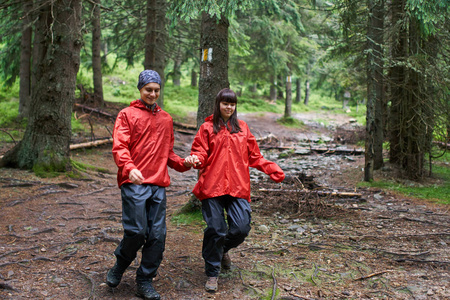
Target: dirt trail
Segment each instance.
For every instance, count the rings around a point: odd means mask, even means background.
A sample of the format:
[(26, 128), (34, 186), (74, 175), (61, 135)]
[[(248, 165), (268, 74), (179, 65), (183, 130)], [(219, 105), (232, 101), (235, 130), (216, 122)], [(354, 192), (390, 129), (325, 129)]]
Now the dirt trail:
[[(284, 184), (271, 183), (264, 174), (252, 170), (252, 230), (246, 242), (231, 253), (233, 267), (231, 271), (220, 275), (218, 292), (212, 295), (203, 290), (205, 278), (201, 256), (202, 222), (184, 224), (173, 216), (188, 200), (196, 179), (196, 172), (192, 170), (182, 174), (170, 170), (172, 184), (168, 189), (168, 230), (165, 256), (154, 284), (164, 299), (411, 299), (444, 299), (450, 297), (449, 254), (450, 225), (448, 207), (373, 190), (355, 188), (362, 175), (363, 158), (359, 156), (323, 154), (306, 155), (288, 150), (271, 149), (263, 151), (266, 157), (279, 163), (289, 176)], [(127, 272), (118, 288), (112, 289), (104, 284), (105, 274), (114, 262), (113, 252), (122, 234), (120, 193), (116, 185), (115, 169), (109, 145), (93, 149), (77, 150), (72, 153), (74, 160), (104, 168), (110, 172), (87, 171), (83, 179), (72, 179), (61, 177), (49, 179), (37, 178), (32, 172), (10, 169), (0, 169), (0, 299), (138, 299), (134, 294), (134, 277), (137, 266), (133, 264)], [(310, 140), (334, 138), (337, 128), (309, 127), (301, 130), (282, 127), (275, 122), (278, 116), (274, 114), (250, 114), (240, 116), (246, 120), (257, 137), (264, 137), (271, 133), (275, 138), (262, 144), (290, 147), (305, 143), (304, 137)], [(359, 198), (344, 197), (334, 198), (296, 192), (300, 184), (294, 179), (301, 176), (314, 177), (314, 183), (324, 191), (352, 191), (362, 194)], [(187, 155), (193, 136), (177, 132), (175, 150), (181, 157)], [(276, 297), (270, 296), (275, 289)], [(345, 119), (336, 125), (346, 123)]]

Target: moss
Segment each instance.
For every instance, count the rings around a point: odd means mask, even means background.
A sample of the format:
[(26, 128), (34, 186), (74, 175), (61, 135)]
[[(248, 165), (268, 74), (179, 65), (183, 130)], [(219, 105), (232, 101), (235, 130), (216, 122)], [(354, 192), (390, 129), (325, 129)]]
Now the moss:
[(278, 123), (288, 127), (299, 128), (304, 127), (305, 124), (301, 121), (297, 119), (290, 117), (283, 117), (279, 119), (278, 118), (277, 123)]
[(59, 176), (60, 174), (65, 172), (68, 171), (69, 166), (68, 161), (68, 159), (64, 159), (58, 160), (59, 159), (54, 159), (53, 160), (54, 156), (50, 155), (48, 159), (44, 162), (45, 161), (38, 161), (38, 162), (34, 164), (32, 169), (36, 176), (46, 178), (51, 178)]
[(108, 174), (112, 174), (114, 173), (105, 168), (98, 167), (91, 165), (79, 162), (72, 159), (71, 158), (70, 162), (73, 168), (76, 170), (84, 172), (89, 171), (89, 170), (104, 173)]

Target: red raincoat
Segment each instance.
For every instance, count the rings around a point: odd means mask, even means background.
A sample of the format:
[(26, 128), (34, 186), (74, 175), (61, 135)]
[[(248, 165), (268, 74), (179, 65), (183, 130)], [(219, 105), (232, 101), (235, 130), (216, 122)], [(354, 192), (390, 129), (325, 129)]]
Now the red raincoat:
[(129, 176), (130, 171), (137, 168), (142, 174), (145, 179), (142, 183), (165, 187), (169, 186), (170, 182), (167, 166), (181, 172), (191, 169), (184, 166), (184, 159), (180, 157), (173, 152), (174, 139), (173, 130), (173, 121), (170, 115), (164, 111), (157, 105), (152, 111), (148, 108), (139, 100), (135, 100), (126, 108), (119, 112), (115, 123), (113, 135), (113, 156), (118, 168), (117, 180), (119, 187), (125, 183), (131, 183)]
[(197, 168), (201, 169), (199, 179), (193, 190), (194, 195), (200, 200), (226, 195), (245, 199), (250, 202), (250, 182), (249, 167), (255, 168), (269, 175), (271, 179), (276, 182), (280, 182), (284, 180), (285, 174), (277, 164), (263, 158), (254, 136), (250, 131), (247, 124), (243, 121), (239, 119), (240, 132), (231, 134), (223, 124), (221, 129), (216, 135), (213, 130), (212, 115), (205, 119), (205, 123), (202, 124), (195, 138), (192, 146), (191, 153), (197, 155), (201, 163)]

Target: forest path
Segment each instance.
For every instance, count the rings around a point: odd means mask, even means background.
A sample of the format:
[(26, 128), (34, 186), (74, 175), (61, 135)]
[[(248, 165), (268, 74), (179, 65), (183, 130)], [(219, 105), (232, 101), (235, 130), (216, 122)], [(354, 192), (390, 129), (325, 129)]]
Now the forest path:
[[(284, 184), (271, 183), (263, 173), (252, 170), (252, 230), (245, 242), (231, 253), (233, 268), (219, 277), (219, 292), (212, 294), (205, 292), (203, 287), (205, 279), (201, 250), (203, 223), (199, 222), (186, 224), (175, 215), (188, 200), (196, 179), (196, 170), (180, 173), (170, 170), (172, 185), (167, 189), (168, 201), (168, 230), (165, 256), (154, 285), (164, 299), (271, 299), (271, 292), (276, 289), (276, 299), (384, 299), (449, 299), (450, 226), (448, 207), (372, 189), (357, 188), (356, 183), (362, 179), (363, 156), (359, 155), (342, 155), (283, 150), (304, 143), (298, 138), (303, 135), (313, 141), (315, 136), (334, 138), (339, 128), (311, 127), (300, 129), (285, 128), (275, 122), (279, 114), (248, 114), (243, 116), (258, 139), (272, 134), (274, 138), (259, 141), (265, 157), (277, 162), (289, 176)], [(136, 299), (134, 277), (137, 266), (132, 264), (117, 288), (111, 289), (104, 283), (106, 272), (114, 263), (113, 252), (122, 235), (120, 190), (116, 187), (115, 168), (109, 145), (92, 149), (82, 149), (71, 152), (74, 160), (106, 169), (103, 171), (86, 171), (85, 178), (75, 179), (61, 176), (56, 178), (37, 178), (32, 172), (12, 169), (0, 169), (0, 299)], [(356, 192), (361, 197), (341, 197), (321, 196), (317, 193), (300, 193), (297, 176), (309, 190), (315, 188), (321, 191)], [(188, 155), (193, 135), (176, 132), (175, 152), (181, 156)], [(329, 147), (334, 141), (326, 142)]]

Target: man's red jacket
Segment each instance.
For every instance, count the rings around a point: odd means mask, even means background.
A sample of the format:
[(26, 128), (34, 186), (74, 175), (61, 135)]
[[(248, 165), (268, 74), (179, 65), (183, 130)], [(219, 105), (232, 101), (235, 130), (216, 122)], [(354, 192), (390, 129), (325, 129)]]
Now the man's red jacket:
[(132, 183), (129, 179), (129, 174), (132, 169), (138, 169), (142, 174), (145, 179), (143, 183), (165, 187), (169, 186), (170, 182), (167, 166), (181, 172), (191, 169), (184, 166), (184, 160), (173, 152), (174, 139), (173, 128), (173, 121), (170, 115), (164, 111), (157, 105), (152, 111), (139, 100), (135, 100), (126, 108), (119, 112), (115, 123), (113, 135), (113, 156), (118, 168), (117, 180), (119, 187), (125, 183)]

